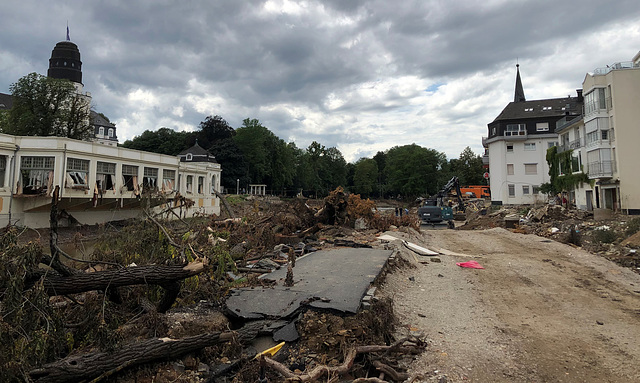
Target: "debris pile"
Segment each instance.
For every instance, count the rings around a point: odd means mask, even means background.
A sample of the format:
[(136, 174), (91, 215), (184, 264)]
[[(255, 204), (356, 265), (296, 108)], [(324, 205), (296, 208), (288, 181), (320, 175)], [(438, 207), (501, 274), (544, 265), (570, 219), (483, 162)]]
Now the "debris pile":
[[(488, 209), (475, 211), (471, 208), (467, 215), (467, 220), (458, 228), (462, 230), (472, 230), (499, 227), (507, 227), (516, 232), (527, 234), (534, 234), (583, 248), (588, 251), (599, 254), (623, 266), (632, 268), (635, 272), (640, 272), (640, 256), (637, 250), (640, 246), (640, 237), (636, 234), (640, 229), (640, 219), (618, 213), (613, 213), (606, 218), (596, 220), (592, 212), (575, 209), (568, 209), (559, 205), (548, 204), (540, 206), (501, 206), (498, 210), (492, 211)], [(515, 223), (513, 227), (509, 227), (511, 222)]]
[[(1, 310), (3, 321), (2, 342), (12, 346), (0, 355), (0, 366), (11, 378), (28, 374), (33, 381), (106, 380), (115, 375), (123, 382), (144, 380), (185, 382), (200, 381), (255, 381), (263, 374), (271, 375), (273, 381), (282, 381), (282, 376), (304, 381), (326, 377), (326, 372), (354, 377), (385, 376), (387, 380), (403, 380), (407, 374), (395, 362), (404, 355), (421, 352), (425, 345), (420, 339), (393, 340), (393, 314), (390, 303), (377, 301), (372, 293), (366, 310), (353, 315), (302, 310), (292, 323), (270, 318), (244, 323), (223, 314), (228, 291), (243, 286), (283, 286), (285, 279), (269, 279), (273, 271), (288, 268), (287, 283), (295, 288), (299, 281), (295, 267), (298, 258), (319, 250), (343, 247), (366, 250), (378, 244), (376, 233), (394, 227), (414, 227), (417, 221), (411, 216), (399, 217), (378, 211), (373, 202), (337, 189), (320, 204), (311, 205), (307, 200), (250, 199), (229, 206), (227, 217), (201, 217), (188, 220), (160, 221), (148, 212), (145, 220), (97, 228), (102, 234), (95, 244), (93, 253), (74, 259), (57, 246), (56, 212), (52, 212), (52, 256), (48, 256), (37, 241), (19, 244), (20, 233), (12, 228), (3, 235), (2, 260), (11, 267), (0, 270), (3, 274)], [(259, 348), (251, 343), (263, 334), (281, 334), (285, 331), (300, 332), (301, 338), (283, 348), (277, 355), (254, 358)], [(305, 307), (322, 306), (324, 297), (312, 297)], [(53, 266), (45, 271), (39, 270), (38, 263)], [(81, 246), (83, 236), (73, 238)], [(243, 212), (242, 218), (233, 216), (234, 212)]]

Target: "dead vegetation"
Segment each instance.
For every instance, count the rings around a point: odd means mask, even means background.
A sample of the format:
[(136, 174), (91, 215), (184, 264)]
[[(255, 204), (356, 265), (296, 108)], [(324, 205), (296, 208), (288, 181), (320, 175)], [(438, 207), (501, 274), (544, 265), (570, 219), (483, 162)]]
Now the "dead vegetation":
[[(245, 285), (269, 285), (272, 281), (256, 278), (257, 273), (282, 266), (309, 252), (333, 246), (367, 247), (376, 240), (375, 233), (396, 226), (418, 227), (413, 217), (396, 217), (376, 211), (375, 203), (337, 189), (319, 205), (313, 206), (306, 200), (255, 199), (230, 204), (227, 214), (243, 215), (165, 221), (149, 215), (142, 221), (104, 225), (93, 230), (100, 232), (90, 254), (83, 251), (83, 234), (60, 235), (78, 246), (77, 255), (70, 256), (59, 248), (54, 208), (49, 238), (31, 236), (27, 243), (27, 231), (7, 227), (2, 236), (0, 302), (0, 340), (7, 346), (0, 354), (1, 381), (109, 381), (117, 376), (119, 381), (197, 381), (203, 379), (250, 381), (262, 370), (247, 345), (259, 332), (245, 327), (230, 332), (231, 323), (220, 312), (229, 288)], [(274, 358), (263, 360), (262, 371), (268, 370), (273, 380), (310, 381), (321, 376), (325, 379), (341, 375), (365, 378), (373, 373), (397, 381), (405, 375), (394, 363), (395, 350), (418, 352), (425, 345), (415, 338), (394, 346), (392, 337), (393, 315), (389, 302), (376, 302), (373, 309), (345, 318), (326, 313), (307, 311), (297, 323), (303, 337)], [(40, 244), (50, 239), (53, 257)], [(199, 346), (183, 348), (180, 344), (195, 344)], [(170, 359), (170, 365), (159, 364)]]

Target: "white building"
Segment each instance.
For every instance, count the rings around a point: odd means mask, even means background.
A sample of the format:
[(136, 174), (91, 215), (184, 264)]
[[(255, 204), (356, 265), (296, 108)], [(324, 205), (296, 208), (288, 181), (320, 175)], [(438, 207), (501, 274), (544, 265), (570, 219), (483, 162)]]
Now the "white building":
[(559, 151), (564, 152), (571, 150), (572, 164), (571, 169), (560, 169), (564, 172), (578, 173), (584, 172), (591, 182), (576, 186), (575, 190), (570, 191), (577, 207), (583, 209), (604, 208), (623, 212), (629, 214), (640, 214), (640, 177), (634, 172), (640, 161), (640, 153), (637, 148), (640, 138), (640, 109), (638, 105), (640, 98), (640, 52), (629, 62), (621, 62), (597, 69), (592, 73), (587, 73), (583, 82), (584, 96), (584, 115), (557, 128), (561, 144)]
[[(56, 186), (60, 187), (58, 208), (65, 211), (81, 224), (93, 224), (141, 216), (143, 206), (148, 200), (145, 192), (155, 192), (151, 204), (155, 211), (171, 208), (185, 218), (198, 214), (220, 214), (220, 206), (214, 190), (220, 190), (220, 166), (211, 155), (203, 160), (186, 152), (183, 158), (115, 147), (96, 143), (56, 137), (23, 137), (0, 134), (0, 225), (14, 224), (36, 228), (48, 226), (53, 192)], [(199, 152), (195, 145), (193, 152)]]
[(572, 97), (527, 101), (525, 98), (519, 71), (517, 67), (516, 83), (514, 101), (507, 105), (494, 121), (488, 124), (488, 137), (482, 137), (485, 150), (484, 162), (489, 164), (491, 196), (492, 204), (500, 205), (507, 204), (532, 204), (546, 201), (546, 196), (539, 193), (540, 184), (549, 182), (550, 178), (548, 174), (549, 169), (546, 159), (547, 149), (557, 144), (558, 136), (554, 131), (558, 122), (580, 115), (582, 104), (582, 95), (580, 89), (576, 97)]

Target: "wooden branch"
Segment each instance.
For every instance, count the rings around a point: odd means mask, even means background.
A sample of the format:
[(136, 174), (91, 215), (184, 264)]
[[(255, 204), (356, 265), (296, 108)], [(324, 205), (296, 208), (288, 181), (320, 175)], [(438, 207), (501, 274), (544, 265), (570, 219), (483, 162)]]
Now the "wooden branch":
[(389, 376), (392, 380), (397, 381), (404, 381), (409, 378), (409, 374), (397, 372), (394, 368), (376, 360), (377, 361), (373, 361), (373, 366), (379, 371), (383, 372), (384, 374)]
[(124, 286), (144, 284), (161, 285), (168, 285), (172, 283), (198, 274), (205, 270), (206, 262), (192, 262), (184, 266), (177, 266), (155, 265), (129, 267), (121, 269), (101, 271), (89, 273), (75, 274), (69, 276), (49, 275), (43, 280), (45, 290), (50, 296), (70, 294), (78, 293), (95, 290), (104, 290)]
[(40, 383), (59, 383), (85, 380), (99, 377), (96, 381), (128, 367), (154, 361), (169, 360), (194, 351), (213, 345), (231, 340), (233, 337), (233, 333), (226, 333), (214, 332), (180, 339), (156, 338), (128, 344), (113, 352), (96, 352), (69, 357), (43, 366), (28, 373), (30, 377)]
[(274, 360), (264, 356), (265, 364), (275, 370), (286, 378), (286, 382), (309, 382), (317, 380), (325, 374), (329, 375), (336, 373), (341, 375), (349, 372), (354, 362), (357, 351), (355, 348), (348, 351), (348, 352), (342, 365), (332, 367), (321, 365), (314, 367), (309, 373), (303, 374), (297, 374), (288, 369), (286, 366)]
[[(341, 366), (332, 367), (321, 365), (317, 366), (307, 373), (299, 374), (294, 373), (281, 363), (264, 356), (265, 365), (273, 369), (285, 377), (287, 382), (310, 382), (315, 381), (324, 375), (338, 374), (341, 375), (348, 373), (352, 367), (357, 354), (365, 353), (393, 351), (394, 352), (415, 352), (423, 346), (423, 342), (412, 338), (403, 340), (391, 346), (380, 345), (359, 346), (348, 351)], [(374, 366), (382, 372), (390, 376), (395, 380), (403, 380), (408, 379), (409, 374), (399, 373), (392, 368), (380, 362), (374, 362)], [(361, 382), (385, 382), (377, 378), (367, 378), (372, 380), (358, 380)], [(405, 345), (406, 342), (414, 343)]]

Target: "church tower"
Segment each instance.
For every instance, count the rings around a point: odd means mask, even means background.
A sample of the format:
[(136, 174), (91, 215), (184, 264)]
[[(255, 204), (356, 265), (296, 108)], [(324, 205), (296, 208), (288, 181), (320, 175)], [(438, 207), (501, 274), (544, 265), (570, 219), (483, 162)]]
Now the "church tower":
[(516, 65), (517, 70), (516, 81), (515, 91), (514, 98), (514, 102), (522, 102), (527, 101), (525, 97), (522, 83), (519, 70), (519, 64)]
[(70, 41), (62, 41), (57, 43), (52, 52), (49, 62), (49, 68), (47, 74), (48, 77), (59, 79), (67, 79), (73, 82), (82, 90), (82, 73), (81, 69), (82, 63), (80, 59), (80, 53), (76, 44)]

